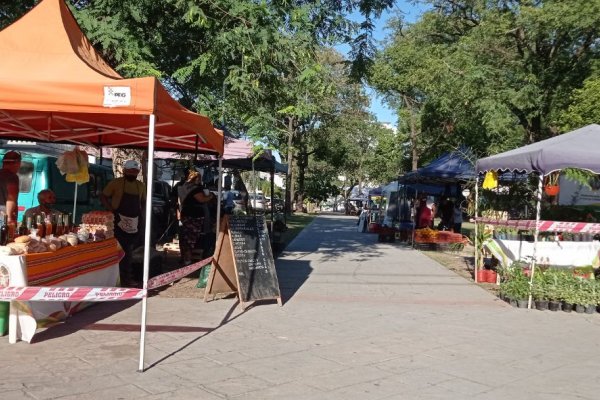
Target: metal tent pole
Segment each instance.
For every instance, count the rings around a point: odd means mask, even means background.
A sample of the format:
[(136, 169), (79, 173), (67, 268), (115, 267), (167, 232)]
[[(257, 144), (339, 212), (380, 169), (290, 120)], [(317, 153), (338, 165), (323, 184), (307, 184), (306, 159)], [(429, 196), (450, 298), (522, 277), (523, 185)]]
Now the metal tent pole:
[(474, 216), (475, 220), (474, 239), (474, 280), (476, 284), (478, 282), (477, 278), (478, 264), (479, 257), (478, 246), (478, 224), (477, 220), (478, 216), (478, 204), (479, 194), (478, 187), (479, 181), (479, 177), (477, 174), (475, 181), (475, 209)]
[(218, 177), (219, 175), (218, 182), (217, 208), (216, 223), (216, 239), (215, 243), (217, 242), (220, 230), (221, 203), (222, 195), (222, 185), (223, 177), (222, 156), (218, 155)]
[(270, 180), (271, 202), (270, 206), (271, 210), (270, 214), (271, 218), (271, 243), (273, 243), (274, 234), (273, 230), (274, 226), (274, 186), (275, 164), (275, 160), (272, 160), (272, 163), (270, 173)]
[(539, 233), (539, 229), (541, 213), (541, 206), (542, 194), (543, 182), (544, 174), (540, 173), (539, 175), (537, 192), (536, 195), (536, 222), (534, 234), (534, 238), (533, 255), (531, 263), (531, 270), (529, 286), (528, 309), (531, 309), (532, 299), (532, 289), (535, 270), (537, 253), (537, 246)]
[(76, 213), (76, 209), (78, 192), (78, 185), (76, 181), (74, 184), (75, 185), (74, 192), (73, 211), (73, 215), (71, 223), (74, 224), (75, 224)]
[[(147, 183), (145, 213), (144, 251), (143, 274), (143, 289), (147, 291), (148, 288), (150, 253), (151, 220), (152, 212), (152, 200), (154, 173), (153, 163), (154, 159), (155, 123), (155, 115), (151, 114), (149, 117), (148, 155), (147, 166)], [(144, 372), (144, 360), (146, 328), (147, 308), (147, 292), (142, 299), (141, 332), (140, 330), (140, 351), (138, 372)]]

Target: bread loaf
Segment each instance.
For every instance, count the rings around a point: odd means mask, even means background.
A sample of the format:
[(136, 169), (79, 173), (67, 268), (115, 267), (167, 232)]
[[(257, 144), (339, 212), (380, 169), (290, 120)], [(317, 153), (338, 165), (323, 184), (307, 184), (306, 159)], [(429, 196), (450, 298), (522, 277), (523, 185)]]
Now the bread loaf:
[(15, 242), (18, 243), (26, 243), (30, 241), (32, 239), (29, 236), (25, 235), (21, 236), (19, 236), (14, 239)]

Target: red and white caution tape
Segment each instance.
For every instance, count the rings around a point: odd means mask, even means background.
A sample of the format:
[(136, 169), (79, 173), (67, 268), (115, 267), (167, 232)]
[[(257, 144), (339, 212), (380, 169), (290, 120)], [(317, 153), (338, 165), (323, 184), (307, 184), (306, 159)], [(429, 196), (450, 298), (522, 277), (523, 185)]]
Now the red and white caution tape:
[(0, 287), (0, 301), (7, 301), (13, 300), (22, 301), (86, 301), (97, 302), (141, 299), (145, 297), (147, 292), (145, 289), (122, 288), (112, 287), (99, 288), (89, 287)]
[(180, 279), (199, 269), (208, 264), (212, 262), (213, 258), (212, 256), (208, 258), (189, 265), (154, 277), (148, 281), (147, 287), (149, 290), (164, 286)]
[[(98, 302), (143, 299), (146, 295), (148, 290), (144, 289), (109, 287), (98, 288), (92, 287), (0, 287), (0, 301), (73, 301), (85, 301)], [(159, 275), (149, 280), (147, 285), (148, 289), (154, 289), (166, 285), (184, 277), (208, 264), (212, 261), (213, 257), (208, 258), (182, 268)]]
[[(600, 233), (600, 223), (574, 222), (552, 221), (540, 220), (538, 225), (539, 231), (582, 233), (588, 233), (593, 234)], [(536, 220), (498, 220), (496, 219), (479, 217), (475, 221), (482, 223), (493, 225), (512, 227), (519, 229), (535, 229), (536, 225)]]

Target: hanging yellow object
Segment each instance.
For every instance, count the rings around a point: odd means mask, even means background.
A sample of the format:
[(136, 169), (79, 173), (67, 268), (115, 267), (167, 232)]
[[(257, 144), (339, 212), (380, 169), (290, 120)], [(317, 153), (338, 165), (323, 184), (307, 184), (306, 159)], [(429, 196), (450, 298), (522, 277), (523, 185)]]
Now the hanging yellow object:
[(66, 182), (74, 182), (78, 184), (87, 183), (90, 179), (89, 175), (87, 153), (79, 148), (76, 148), (71, 151), (67, 151), (60, 156), (59, 157), (56, 164), (61, 174), (66, 175)]
[(482, 184), (483, 189), (493, 189), (497, 187), (498, 187), (498, 175), (496, 171), (488, 171), (485, 176), (484, 180), (483, 185)]

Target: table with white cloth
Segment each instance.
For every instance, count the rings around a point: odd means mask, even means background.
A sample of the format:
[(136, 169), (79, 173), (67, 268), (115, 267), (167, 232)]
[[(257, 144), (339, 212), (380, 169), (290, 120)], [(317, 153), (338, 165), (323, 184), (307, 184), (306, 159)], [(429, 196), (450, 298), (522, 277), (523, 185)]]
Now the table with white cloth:
[[(38, 253), (22, 255), (0, 256), (0, 268), (4, 274), (8, 274), (8, 279), (4, 277), (4, 285), (12, 287), (80, 287), (84, 286), (99, 287), (113, 287), (117, 285), (119, 278), (119, 262), (124, 254), (115, 238), (102, 241), (65, 247), (54, 252)], [(47, 327), (63, 320), (90, 304), (85, 302), (37, 301), (11, 301), (9, 323), (9, 341), (13, 343), (19, 339), (30, 343), (38, 328)]]
[[(537, 264), (542, 264), (556, 266), (573, 267), (586, 266), (599, 266), (600, 241), (577, 242), (575, 241), (538, 241), (536, 254)], [(533, 256), (534, 242), (518, 240), (490, 239), (485, 243), (485, 247), (496, 257), (503, 266), (509, 266), (515, 261), (522, 261), (529, 262)]]

